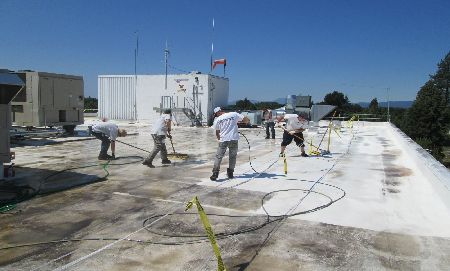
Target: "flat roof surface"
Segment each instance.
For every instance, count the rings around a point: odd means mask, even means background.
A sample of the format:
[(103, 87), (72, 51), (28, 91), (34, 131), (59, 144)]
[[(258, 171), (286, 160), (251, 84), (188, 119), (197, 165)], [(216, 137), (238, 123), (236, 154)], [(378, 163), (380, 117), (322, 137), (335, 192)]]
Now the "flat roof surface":
[[(145, 152), (117, 143), (118, 160), (112, 161), (106, 169), (109, 173), (108, 179), (101, 179), (106, 173), (97, 159), (101, 141), (95, 140), (74, 141), (55, 145), (16, 147), (16, 184), (29, 184), (42, 194), (19, 204), (7, 214), (0, 215), (0, 270), (215, 270), (217, 262), (196, 210), (184, 211), (186, 202), (198, 196), (216, 235), (226, 270), (450, 270), (450, 209), (449, 172), (390, 124), (360, 122), (349, 128), (344, 122), (340, 133), (331, 132), (330, 155), (301, 157), (299, 148), (292, 143), (286, 150), (287, 173), (284, 172), (284, 159), (279, 157), (282, 130), (278, 128), (276, 139), (266, 140), (263, 129), (241, 129), (248, 142), (241, 136), (234, 180), (226, 179), (227, 157), (222, 161), (221, 174), (216, 182), (209, 180), (217, 144), (212, 129), (175, 127), (173, 131), (175, 151), (190, 155), (189, 160), (174, 160), (170, 166), (162, 165), (157, 155), (154, 170), (141, 165)], [(121, 139), (126, 143), (149, 150), (153, 147), (148, 126), (123, 124), (131, 131), (140, 133)], [(324, 135), (324, 127), (310, 129), (304, 133), (306, 140), (317, 146)], [(328, 138), (326, 134), (320, 148), (327, 150)], [(173, 148), (167, 141), (169, 154)]]

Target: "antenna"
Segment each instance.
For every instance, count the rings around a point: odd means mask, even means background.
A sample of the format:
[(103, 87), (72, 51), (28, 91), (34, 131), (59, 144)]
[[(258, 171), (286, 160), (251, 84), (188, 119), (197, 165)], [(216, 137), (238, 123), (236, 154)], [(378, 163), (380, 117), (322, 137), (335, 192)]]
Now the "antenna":
[(213, 43), (214, 37), (214, 30), (215, 24), (214, 19), (213, 17), (212, 24), (212, 33), (211, 48), (210, 65), (210, 73), (212, 73), (213, 65), (213, 55), (214, 47)]
[(139, 35), (138, 31), (133, 32), (136, 34), (136, 46), (134, 52), (134, 63), (135, 61), (134, 69), (135, 77), (137, 74), (137, 60), (139, 48)]
[(165, 90), (167, 90), (167, 82), (168, 66), (168, 59), (170, 52), (168, 48), (168, 44), (166, 39), (165, 51), (164, 49), (165, 63)]

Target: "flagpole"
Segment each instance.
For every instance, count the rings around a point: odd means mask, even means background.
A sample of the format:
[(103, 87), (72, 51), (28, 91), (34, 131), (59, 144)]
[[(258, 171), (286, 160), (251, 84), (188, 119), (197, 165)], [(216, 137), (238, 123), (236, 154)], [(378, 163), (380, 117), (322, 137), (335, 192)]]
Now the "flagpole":
[(214, 36), (214, 30), (215, 24), (214, 19), (213, 17), (212, 24), (212, 41), (211, 48), (210, 65), (210, 74), (212, 73), (213, 65), (213, 52), (214, 48), (213, 44)]

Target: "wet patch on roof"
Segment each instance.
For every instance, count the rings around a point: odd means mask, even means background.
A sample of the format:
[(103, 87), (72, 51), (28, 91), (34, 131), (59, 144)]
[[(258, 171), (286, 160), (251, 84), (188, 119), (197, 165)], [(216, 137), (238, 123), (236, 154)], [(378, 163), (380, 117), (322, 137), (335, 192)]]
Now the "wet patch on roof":
[[(261, 206), (261, 199), (266, 193), (243, 190), (227, 189), (221, 190), (213, 191), (207, 195), (207, 197), (202, 200), (202, 203), (210, 205), (218, 206), (222, 206), (228, 208), (245, 211), (258, 210)], [(270, 195), (266, 200), (271, 199)]]
[(388, 167), (384, 169), (384, 171), (387, 177), (393, 177), (397, 178), (410, 176), (414, 173), (413, 172), (410, 168), (408, 168), (397, 166), (391, 166), (393, 167)]
[(345, 173), (339, 170), (333, 170), (331, 173), (331, 178), (339, 178), (343, 176), (344, 174)]
[(391, 194), (400, 193), (400, 190), (395, 188), (382, 188), (383, 194), (386, 194), (383, 192), (393, 193)]
[(421, 270), (420, 262), (416, 259), (421, 253), (421, 248), (419, 239), (415, 237), (408, 235), (397, 234), (384, 232), (379, 232), (369, 241), (369, 245), (374, 249), (372, 251), (377, 255), (382, 265), (386, 268), (398, 270)]

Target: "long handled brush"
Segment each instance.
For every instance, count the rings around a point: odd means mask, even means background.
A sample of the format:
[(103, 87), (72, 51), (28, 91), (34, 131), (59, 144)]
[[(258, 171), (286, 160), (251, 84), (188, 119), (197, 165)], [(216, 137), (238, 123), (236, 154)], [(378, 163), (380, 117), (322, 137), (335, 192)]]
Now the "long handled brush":
[[(168, 156), (175, 158), (182, 159), (186, 159), (190, 157), (186, 154), (177, 153), (176, 154), (171, 138), (170, 141), (172, 145), (173, 153), (168, 154)], [(145, 152), (150, 153), (152, 153), (146, 150), (135, 146), (124, 142), (116, 139), (116, 141), (128, 146), (132, 147)]]
[(184, 160), (190, 157), (187, 154), (177, 153), (174, 148), (173, 142), (171, 137), (169, 137), (170, 141), (173, 151), (173, 153), (170, 153), (166, 155), (169, 157), (176, 158)]

